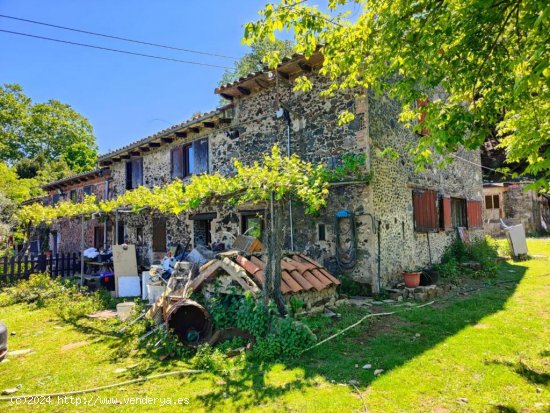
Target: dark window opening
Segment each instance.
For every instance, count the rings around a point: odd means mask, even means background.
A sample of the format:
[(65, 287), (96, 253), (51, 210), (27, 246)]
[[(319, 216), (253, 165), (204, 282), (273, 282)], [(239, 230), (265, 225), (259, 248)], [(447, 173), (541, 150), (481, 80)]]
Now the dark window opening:
[(211, 233), (212, 219), (196, 219), (193, 223), (193, 239), (195, 247), (199, 245), (207, 246), (211, 244), (212, 241), (211, 237)]
[(137, 188), (139, 186), (143, 185), (143, 158), (137, 158), (139, 159), (134, 159), (126, 162), (126, 189), (128, 190)]
[(255, 211), (251, 211), (249, 212), (241, 212), (241, 231), (243, 235), (247, 235), (262, 240), (264, 226), (263, 213)]
[(141, 227), (136, 227), (136, 243), (139, 245), (143, 245), (144, 239), (143, 231), (143, 227), (139, 226)]
[(104, 244), (104, 227), (102, 226), (97, 226), (95, 227), (94, 228), (94, 248), (98, 249), (98, 250), (103, 248)]
[(52, 200), (52, 204), (54, 205), (60, 202), (62, 195), (63, 194), (57, 193), (53, 195)]
[(77, 190), (75, 189), (76, 190), (71, 190), (70, 193), (70, 199), (72, 202), (76, 202), (77, 200)]
[(321, 223), (319, 223), (318, 226), (318, 240), (321, 241), (325, 241), (326, 239), (326, 229), (325, 224)]
[(485, 198), (485, 209), (498, 209), (500, 208), (500, 204), (499, 195), (497, 194), (495, 195), (486, 195)]
[(119, 222), (117, 228), (116, 241), (118, 245), (126, 243), (125, 242), (125, 227), (124, 223)]
[(467, 217), (467, 213), (466, 200), (458, 198), (451, 198), (451, 220), (453, 228), (462, 227), (468, 227)]
[(167, 248), (167, 244), (166, 240), (167, 236), (166, 225), (166, 220), (163, 218), (154, 218), (152, 223), (153, 227), (153, 252), (166, 252)]
[(83, 191), (84, 194), (90, 196), (92, 193), (92, 189), (93, 189), (92, 185), (86, 185), (88, 186), (84, 186)]

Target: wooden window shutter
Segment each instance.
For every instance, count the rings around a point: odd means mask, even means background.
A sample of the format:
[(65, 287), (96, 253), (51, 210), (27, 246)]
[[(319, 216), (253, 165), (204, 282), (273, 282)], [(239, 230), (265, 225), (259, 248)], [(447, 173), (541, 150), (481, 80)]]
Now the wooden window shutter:
[(132, 171), (133, 168), (131, 167), (133, 166), (132, 161), (127, 161), (126, 164), (126, 189), (132, 189), (133, 176)]
[(167, 236), (166, 227), (166, 222), (164, 218), (153, 218), (153, 238), (152, 242), (153, 246), (153, 252), (166, 252), (166, 234)]
[(438, 231), (439, 227), (438, 210), (437, 206), (438, 202), (438, 197), (436, 191), (427, 190), (423, 191), (413, 191), (413, 214), (415, 231), (420, 232)]
[(467, 200), (467, 212), (468, 228), (475, 229), (479, 228), (483, 228), (482, 209), (481, 201), (471, 200)]
[(451, 207), (451, 198), (449, 197), (443, 197), (442, 202), (443, 224), (444, 231), (445, 230), (449, 230), (453, 228), (452, 222)]
[(138, 158), (140, 159), (134, 159), (132, 162), (132, 188), (136, 188), (141, 185), (143, 185), (143, 158)]
[(193, 174), (209, 173), (209, 163), (208, 150), (209, 148), (208, 143), (208, 139), (202, 139), (193, 142), (194, 162), (194, 169)]
[(183, 178), (183, 146), (172, 148), (171, 153), (171, 179), (179, 178)]

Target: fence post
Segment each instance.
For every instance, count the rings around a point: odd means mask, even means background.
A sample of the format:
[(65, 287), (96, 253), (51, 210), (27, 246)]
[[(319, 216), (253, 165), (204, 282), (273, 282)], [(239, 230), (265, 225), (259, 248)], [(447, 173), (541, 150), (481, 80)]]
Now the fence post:
[(7, 283), (8, 281), (8, 273), (7, 275), (8, 269), (8, 260), (7, 256), (4, 256), (3, 261), (3, 271), (2, 275), (4, 283)]
[(27, 279), (28, 278), (30, 274), (29, 267), (29, 256), (26, 254), (25, 253), (24, 259), (24, 263), (23, 268), (24, 266), (23, 274), (23, 278)]
[(11, 258), (10, 267), (10, 281), (13, 282), (15, 281), (15, 257), (13, 257)]
[[(59, 275), (59, 253), (56, 253), (55, 256), (55, 277), (58, 277)], [(53, 277), (53, 274), (52, 275)]]
[(77, 260), (77, 255), (78, 254), (74, 253), (72, 255), (72, 262), (71, 271), (70, 275), (73, 276), (76, 274), (80, 267), (80, 266)]
[(46, 259), (47, 257), (43, 254), (41, 254), (37, 256), (37, 271), (42, 273), (46, 271), (47, 265)]
[(53, 256), (51, 253), (48, 258), (49, 262), (48, 264), (49, 270), (50, 277), (51, 276), (53, 276)]
[(65, 275), (65, 273), (64, 275), (65, 269), (65, 253), (62, 253), (61, 256), (60, 271), (60, 275), (63, 279)]
[(22, 274), (21, 270), (22, 264), (22, 256), (19, 255), (17, 259), (17, 279), (18, 279), (22, 278)]

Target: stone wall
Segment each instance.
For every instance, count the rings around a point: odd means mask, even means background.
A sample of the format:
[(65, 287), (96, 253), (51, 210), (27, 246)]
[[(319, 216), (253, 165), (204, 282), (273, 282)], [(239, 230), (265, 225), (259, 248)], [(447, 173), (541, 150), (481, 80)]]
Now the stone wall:
[[(207, 137), (209, 141), (209, 171), (229, 174), (234, 171), (233, 158), (246, 163), (261, 161), (263, 153), (268, 152), (276, 142), (285, 151), (287, 147), (287, 126), (285, 120), (274, 116), (281, 103), (291, 111), (291, 151), (309, 161), (327, 163), (330, 158), (352, 152), (365, 154), (374, 177), (371, 184), (332, 186), (327, 206), (316, 216), (306, 216), (301, 206), (296, 203), (293, 208), (294, 241), (296, 250), (304, 251), (317, 260), (332, 266), (336, 250), (336, 212), (343, 209), (355, 214), (357, 242), (357, 265), (346, 273), (358, 281), (370, 284), (376, 289), (399, 277), (405, 267), (437, 262), (445, 248), (455, 236), (454, 231), (441, 231), (428, 234), (415, 232), (413, 225), (412, 188), (434, 189), (441, 194), (463, 198), (481, 200), (481, 168), (459, 160), (443, 169), (429, 169), (416, 175), (414, 166), (407, 155), (407, 146), (416, 140), (416, 135), (398, 122), (399, 105), (389, 99), (371, 94), (365, 97), (346, 91), (329, 98), (321, 98), (318, 93), (326, 84), (316, 77), (313, 90), (309, 92), (293, 92), (291, 84), (282, 81), (276, 86), (234, 100), (234, 117), (231, 124), (211, 129), (205, 128), (198, 133), (189, 132), (187, 137), (144, 153), (144, 184), (151, 187), (170, 181), (170, 149), (185, 142)], [(231, 237), (226, 234), (239, 234), (241, 229), (241, 211), (252, 209), (264, 210), (265, 206), (243, 206), (237, 209), (219, 203), (204, 207), (191, 213), (216, 212), (216, 217), (212, 222), (213, 240), (230, 243)], [(167, 245), (173, 246), (179, 243), (184, 245), (193, 238), (194, 225), (189, 213), (167, 218)], [(144, 234), (144, 244), (140, 249), (149, 261), (157, 259), (151, 245), (153, 227), (149, 211), (137, 216), (125, 217), (129, 242), (134, 242), (132, 227), (141, 227)], [(125, 166), (123, 161), (112, 164), (113, 192), (119, 194), (125, 191)], [(356, 114), (356, 120), (345, 126), (338, 126), (337, 117), (346, 108)], [(391, 147), (399, 153), (398, 159), (380, 158), (377, 154), (386, 147)], [(479, 153), (459, 152), (460, 156), (476, 164), (480, 163)], [(285, 249), (290, 247), (288, 211), (284, 218)], [(321, 223), (325, 226), (326, 240), (319, 240), (318, 228)], [(228, 137), (225, 132), (229, 127), (239, 131), (239, 137)], [(378, 249), (380, 249), (380, 272), (378, 268)]]
[(498, 194), (500, 198), (500, 210), (488, 210), (484, 207), (484, 228), (486, 233), (495, 236), (500, 236), (504, 235), (504, 230), (498, 218), (502, 218), (506, 225), (514, 225), (523, 224), (526, 231), (535, 231), (539, 232), (544, 230), (542, 216), (543, 212), (546, 208), (544, 198), (533, 191), (524, 189), (529, 183), (515, 183), (511, 184), (489, 185), (483, 188), (483, 195), (493, 195)]

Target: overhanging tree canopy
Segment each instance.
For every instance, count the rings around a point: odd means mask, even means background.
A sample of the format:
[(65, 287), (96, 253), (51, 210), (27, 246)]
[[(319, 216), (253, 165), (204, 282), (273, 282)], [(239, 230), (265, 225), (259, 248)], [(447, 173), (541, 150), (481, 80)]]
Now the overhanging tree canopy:
[[(461, 146), (475, 150), (490, 136), (496, 137), (506, 152), (507, 162), (521, 164), (520, 174), (538, 177), (534, 188), (549, 190), (550, 161), (549, 28), (550, 7), (547, 1), (533, 0), (328, 0), (328, 6), (332, 13), (328, 14), (302, 0), (281, 0), (277, 6), (268, 3), (260, 12), (261, 20), (245, 25), (244, 41), (249, 44), (260, 44), (267, 39), (273, 41), (278, 31), (292, 31), (296, 43), (295, 51), (309, 56), (320, 46), (325, 61), (319, 73), (332, 81), (325, 93), (330, 94), (339, 89), (359, 88), (387, 92), (403, 104), (401, 117), (420, 132), (425, 129), (431, 132), (420, 137), (412, 153), (419, 166), (434, 162), (434, 154), (447, 155)], [(339, 12), (340, 8), (355, 3), (361, 7), (360, 15), (353, 19), (348, 12)], [(310, 79), (301, 76), (296, 83), (296, 89), (311, 89)], [(265, 60), (273, 67), (278, 63), (278, 56), (274, 53)], [(340, 119), (344, 122), (354, 118), (343, 112)], [(425, 119), (421, 126), (416, 121), (421, 116)]]

